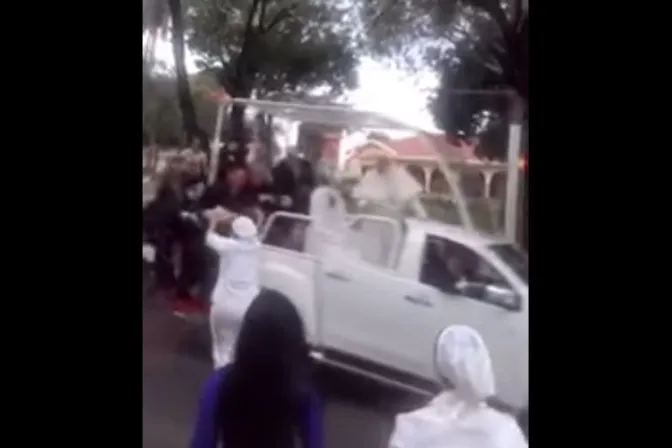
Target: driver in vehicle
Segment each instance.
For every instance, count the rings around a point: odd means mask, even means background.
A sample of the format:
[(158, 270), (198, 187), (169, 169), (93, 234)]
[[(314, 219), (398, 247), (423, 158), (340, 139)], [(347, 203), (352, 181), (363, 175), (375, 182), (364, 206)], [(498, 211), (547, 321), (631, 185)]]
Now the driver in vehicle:
[(448, 255), (446, 263), (446, 272), (450, 283), (455, 289), (459, 289), (459, 285), (464, 283), (467, 281), (466, 268), (465, 263), (458, 256), (454, 255)]
[(422, 281), (439, 289), (444, 292), (455, 294), (459, 294), (461, 286), (464, 286), (468, 279), (466, 264), (462, 258), (448, 249), (439, 241), (429, 241), (427, 247), (422, 275)]

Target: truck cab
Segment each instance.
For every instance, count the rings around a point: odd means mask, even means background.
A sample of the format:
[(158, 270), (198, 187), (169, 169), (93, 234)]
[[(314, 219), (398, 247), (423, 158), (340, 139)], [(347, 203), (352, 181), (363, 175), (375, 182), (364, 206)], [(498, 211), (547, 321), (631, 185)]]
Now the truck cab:
[(370, 215), (353, 215), (349, 217), (351, 232), (346, 243), (328, 253), (314, 251), (304, 243), (311, 230), (310, 217), (303, 215), (277, 214), (269, 219), (265, 234), (265, 239), (281, 221), (285, 229), (293, 228), (294, 235), (285, 245), (267, 244), (264, 249), (263, 285), (284, 293), (294, 301), (304, 317), (310, 342), (324, 358), (341, 367), (403, 386), (429, 390), (435, 379), (432, 350), (438, 333), (446, 326), (452, 324), (468, 325), (480, 332), (491, 352), (500, 400), (513, 407), (522, 406), (527, 399), (528, 369), (528, 282), (527, 259), (517, 248), (504, 240), (465, 230), (461, 227), (415, 218), (395, 219)]

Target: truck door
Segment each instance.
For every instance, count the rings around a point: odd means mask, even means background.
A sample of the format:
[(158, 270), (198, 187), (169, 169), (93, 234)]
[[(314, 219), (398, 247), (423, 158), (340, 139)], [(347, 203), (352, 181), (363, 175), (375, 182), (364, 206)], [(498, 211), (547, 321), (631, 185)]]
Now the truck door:
[[(513, 405), (521, 405), (527, 395), (528, 349), (527, 329), (528, 315), (523, 298), (513, 292), (513, 288), (496, 267), (475, 250), (447, 238), (429, 235), (425, 247), (425, 261), (421, 274), (420, 282), (430, 287), (432, 296), (440, 312), (441, 326), (452, 324), (459, 324), (471, 326), (481, 334), (490, 351), (497, 384), (498, 397), (507, 403)], [(425, 359), (424, 371), (433, 372), (433, 361)]]
[[(391, 331), (398, 332), (397, 320), (391, 317), (400, 313), (394, 306), (394, 297), (398, 296), (403, 284), (412, 284), (409, 280), (397, 278), (390, 266), (394, 263), (400, 238), (401, 229), (397, 221), (388, 218), (373, 216), (359, 216), (353, 219), (351, 243), (356, 250), (345, 250), (339, 253), (333, 252), (321, 258), (320, 274), (316, 282), (319, 293), (323, 338), (326, 348), (365, 359), (383, 362), (389, 359), (389, 354), (385, 354), (389, 341)], [(378, 236), (389, 237), (389, 241), (373, 241)]]
[(422, 364), (418, 359), (424, 360), (425, 356), (418, 356), (419, 351), (427, 356), (431, 351), (436, 330), (440, 325), (436, 312), (442, 301), (427, 288), (418, 287), (417, 282), (396, 276), (393, 271), (379, 268), (362, 261), (341, 259), (324, 266), (320, 291), (324, 291), (322, 328), (326, 347), (372, 363), (364, 368), (375, 371), (380, 366), (391, 367), (405, 373), (416, 373)]

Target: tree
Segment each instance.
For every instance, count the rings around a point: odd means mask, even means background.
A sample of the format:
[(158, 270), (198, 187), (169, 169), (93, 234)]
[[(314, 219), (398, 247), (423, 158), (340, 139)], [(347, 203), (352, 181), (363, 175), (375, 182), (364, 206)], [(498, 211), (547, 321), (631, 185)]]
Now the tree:
[[(147, 69), (147, 64), (143, 65), (143, 143), (160, 146), (176, 146), (184, 143), (183, 134), (181, 130), (181, 116), (177, 97), (175, 73), (157, 61), (151, 74)], [(208, 125), (203, 130), (211, 135), (214, 129), (217, 106), (210, 100), (210, 92), (217, 82), (205, 72), (189, 76), (189, 81), (192, 88), (192, 98), (197, 116), (199, 121)]]
[[(374, 53), (392, 57), (408, 66), (430, 65), (442, 74), (438, 91), (430, 99), (431, 109), (438, 125), (450, 133), (468, 137), (479, 135), (492, 138), (493, 132), (501, 134), (504, 122), (510, 117), (511, 99), (505, 95), (477, 93), (471, 94), (455, 94), (455, 90), (473, 90), (497, 92), (513, 91), (522, 99), (522, 106), (526, 110), (528, 90), (528, 39), (529, 21), (525, 0), (462, 0), (441, 2), (434, 0), (373, 0), (364, 16), (373, 44), (371, 49)], [(498, 145), (485, 155), (499, 158), (505, 155), (505, 147)]]
[[(442, 61), (442, 73), (440, 86), (432, 106), (437, 123), (446, 130), (463, 133), (468, 136), (479, 135), (485, 140), (489, 140), (487, 145), (482, 145), (484, 155), (493, 158), (504, 158), (506, 153), (506, 140), (508, 124), (512, 121), (521, 121), (526, 110), (528, 90), (528, 34), (529, 20), (526, 13), (519, 9), (520, 0), (514, 2), (508, 12), (499, 2), (491, 0), (469, 0), (469, 5), (464, 5), (456, 17), (454, 29), (463, 33), (464, 39), (457, 43), (452, 53)], [(485, 90), (493, 94), (479, 93), (472, 95), (451, 95), (452, 91), (470, 89)]]
[(188, 75), (185, 63), (185, 37), (184, 39), (185, 27), (181, 0), (168, 0), (169, 7), (172, 24), (172, 43), (175, 65), (177, 94), (188, 145), (192, 145), (193, 139), (197, 139), (200, 147), (206, 154), (209, 154), (208, 135), (199, 127), (191, 94)]
[[(200, 67), (215, 71), (219, 83), (231, 96), (247, 98), (270, 98), (274, 93), (299, 94), (313, 88), (326, 86), (335, 93), (356, 85), (355, 68), (359, 36), (352, 20), (348, 20), (352, 9), (329, 0), (299, 0), (292, 2), (277, 0), (191, 0), (189, 11), (189, 45), (199, 58)], [(245, 147), (244, 107), (235, 106), (231, 116), (231, 139), (237, 142), (240, 149)]]
[[(462, 0), (456, 22), (461, 23), (464, 40), (458, 43), (452, 56), (444, 59), (440, 86), (433, 109), (436, 119), (443, 128), (450, 131), (461, 131), (466, 135), (481, 135), (481, 154), (493, 158), (505, 158), (508, 126), (511, 121), (522, 124), (525, 129), (528, 100), (529, 42), (529, 19), (525, 1), (513, 0), (504, 4), (497, 0)], [(521, 187), (522, 199), (522, 245), (529, 248), (528, 198), (529, 177), (526, 169)], [(515, 95), (481, 95), (451, 96), (449, 91), (468, 88), (495, 91), (511, 91)]]
[(143, 59), (148, 62), (148, 69), (150, 74), (154, 67), (154, 51), (157, 38), (161, 35), (166, 35), (170, 22), (171, 27), (172, 45), (176, 71), (175, 84), (182, 121), (182, 127), (186, 135), (187, 144), (191, 144), (194, 139), (198, 139), (201, 149), (207, 153), (209, 150), (207, 134), (199, 127), (194, 106), (185, 64), (184, 23), (181, 0), (143, 0), (143, 32), (148, 34), (147, 43), (143, 51)]
[(143, 63), (143, 143), (152, 146), (177, 146), (181, 140), (179, 131), (180, 127), (180, 117), (175, 95), (174, 78), (161, 71), (156, 70), (150, 71), (150, 62)]

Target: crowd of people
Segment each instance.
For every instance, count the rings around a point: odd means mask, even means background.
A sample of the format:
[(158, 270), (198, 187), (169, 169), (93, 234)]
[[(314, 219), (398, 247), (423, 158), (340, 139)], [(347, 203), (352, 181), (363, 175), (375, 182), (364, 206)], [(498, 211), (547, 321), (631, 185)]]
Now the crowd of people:
[[(324, 446), (322, 407), (316, 386), (312, 381), (309, 349), (300, 315), (288, 298), (277, 292), (262, 289), (260, 284), (261, 246), (258, 236), (258, 225), (264, 212), (261, 195), (284, 197), (284, 201), (271, 201), (274, 208), (282, 207), (305, 213), (310, 209), (329, 209), (344, 214), (344, 207), (331, 187), (308, 176), (310, 169), (291, 156), (276, 167), (274, 177), (281, 183), (260, 182), (247, 166), (229, 167), (208, 186), (203, 163), (183, 155), (172, 159), (165, 170), (155, 199), (146, 210), (145, 230), (156, 249), (155, 265), (157, 280), (164, 294), (183, 304), (208, 303), (195, 297), (208, 297), (214, 371), (204, 385), (190, 448), (318, 448)], [(389, 448), (527, 448), (527, 410), (517, 417), (491, 407), (488, 400), (495, 395), (495, 381), (488, 350), (479, 334), (468, 326), (449, 326), (438, 335), (434, 350), (437, 380), (445, 389), (425, 406), (412, 412), (398, 415), (389, 442)], [(325, 212), (322, 226), (329, 236), (342, 234), (341, 229), (330, 229), (334, 223)], [(179, 270), (173, 257), (175, 246), (179, 246)], [(372, 190), (380, 192), (385, 187), (375, 186)]]
[[(310, 193), (314, 186), (312, 171), (305, 161), (292, 153), (274, 167), (271, 180), (259, 175), (245, 163), (221, 166), (213, 184), (208, 185), (205, 159), (198, 153), (187, 151), (170, 158), (158, 179), (155, 197), (145, 208), (143, 220), (145, 239), (154, 246), (154, 269), (157, 291), (161, 296), (170, 298), (179, 312), (199, 311), (206, 306), (216, 279), (219, 258), (216, 252), (204, 244), (207, 224), (204, 212), (219, 208), (249, 217), (256, 223), (262, 222), (263, 216), (277, 210), (307, 212)], [(230, 230), (225, 223), (220, 223), (220, 233), (226, 233)], [(198, 219), (184, 219), (194, 216)]]

